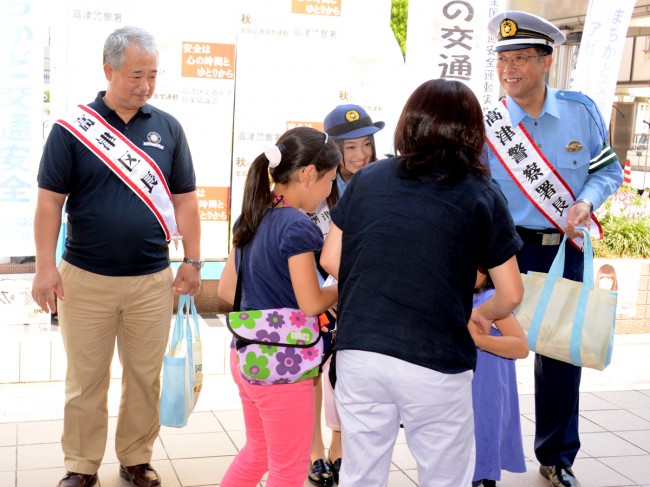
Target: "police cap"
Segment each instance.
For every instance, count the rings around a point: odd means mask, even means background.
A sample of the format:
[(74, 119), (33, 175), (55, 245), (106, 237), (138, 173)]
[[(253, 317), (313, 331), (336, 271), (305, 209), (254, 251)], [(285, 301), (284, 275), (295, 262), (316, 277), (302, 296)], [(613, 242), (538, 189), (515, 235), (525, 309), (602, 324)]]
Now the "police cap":
[(541, 17), (522, 11), (506, 11), (493, 16), (488, 23), (488, 32), (497, 39), (496, 52), (516, 50), (539, 46), (546, 46), (550, 53), (555, 46), (563, 44), (567, 37), (554, 25)]

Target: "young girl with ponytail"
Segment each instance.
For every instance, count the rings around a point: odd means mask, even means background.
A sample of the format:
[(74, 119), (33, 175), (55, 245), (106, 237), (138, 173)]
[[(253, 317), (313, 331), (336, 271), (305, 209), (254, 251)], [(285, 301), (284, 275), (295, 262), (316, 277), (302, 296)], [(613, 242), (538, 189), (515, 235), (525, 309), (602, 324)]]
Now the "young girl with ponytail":
[[(314, 211), (330, 193), (341, 155), (335, 143), (324, 133), (308, 127), (297, 127), (286, 132), (253, 161), (246, 179), (241, 215), (234, 226), (233, 245), (219, 284), (218, 296), (233, 304), (242, 250), (246, 253), (242, 270), (241, 309), (298, 308), (308, 316), (318, 315), (333, 305), (338, 297), (336, 285), (321, 287), (317, 275), (315, 255), (323, 245), (323, 234), (305, 213)], [(303, 487), (310, 460), (310, 449), (313, 429), (314, 401), (312, 381), (308, 380), (289, 384), (257, 385), (247, 382), (239, 372), (234, 347), (230, 357), (231, 372), (238, 387), (243, 409), (246, 428), (246, 443), (228, 469), (220, 485), (224, 487), (253, 487), (258, 485), (264, 474), (269, 471), (266, 487)]]

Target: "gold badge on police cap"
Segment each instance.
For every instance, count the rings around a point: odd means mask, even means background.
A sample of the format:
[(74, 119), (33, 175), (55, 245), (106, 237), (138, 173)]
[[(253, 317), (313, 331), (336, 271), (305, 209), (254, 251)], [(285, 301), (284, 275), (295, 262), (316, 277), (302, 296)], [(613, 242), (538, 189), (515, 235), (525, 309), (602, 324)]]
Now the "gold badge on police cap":
[(566, 151), (569, 152), (575, 152), (579, 151), (583, 149), (583, 146), (579, 141), (575, 140), (571, 140), (566, 146)]
[(516, 35), (518, 28), (517, 23), (510, 19), (505, 19), (501, 22), (500, 29), (501, 37), (506, 38), (511, 37)]
[(346, 112), (345, 117), (348, 122), (354, 122), (360, 119), (359, 113), (355, 110), (348, 110), (350, 111)]

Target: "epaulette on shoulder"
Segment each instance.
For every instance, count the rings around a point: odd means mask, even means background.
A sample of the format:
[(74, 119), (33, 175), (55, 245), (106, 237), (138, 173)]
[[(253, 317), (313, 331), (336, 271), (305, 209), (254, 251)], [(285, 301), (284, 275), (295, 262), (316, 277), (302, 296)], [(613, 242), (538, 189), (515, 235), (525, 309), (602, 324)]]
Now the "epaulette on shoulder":
[(574, 101), (581, 103), (585, 105), (590, 108), (594, 107), (594, 103), (593, 100), (583, 93), (574, 91), (562, 90), (558, 90), (556, 94), (556, 99), (562, 99)]

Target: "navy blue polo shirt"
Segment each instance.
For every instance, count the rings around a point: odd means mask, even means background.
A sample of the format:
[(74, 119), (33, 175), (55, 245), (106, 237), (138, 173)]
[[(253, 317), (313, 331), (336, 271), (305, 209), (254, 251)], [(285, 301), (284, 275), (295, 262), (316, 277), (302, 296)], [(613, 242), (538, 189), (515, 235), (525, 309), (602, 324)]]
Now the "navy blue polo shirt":
[(456, 373), (476, 368), (476, 349), (467, 327), (472, 308), (474, 286), (478, 267), (491, 268), (502, 264), (516, 254), (522, 244), (515, 230), (505, 199), (495, 184), (486, 178), (470, 176), (452, 186), (432, 178), (417, 181), (400, 178), (394, 158), (373, 163), (357, 172), (339, 202), (331, 211), (332, 221), (343, 231), (340, 268), (337, 343), (337, 350), (353, 349), (376, 352), (445, 373)]
[[(169, 251), (163, 230), (151, 211), (134, 192), (72, 134), (59, 124), (54, 124), (45, 145), (38, 173), (38, 186), (43, 189), (66, 195), (67, 231), (63, 260), (90, 272), (110, 276), (133, 276), (150, 274), (165, 269), (169, 264)], [(196, 190), (195, 175), (188, 143), (180, 123), (171, 115), (147, 104), (126, 124), (118, 115), (103, 102), (104, 91), (88, 106), (96, 111), (111, 125), (152, 158), (159, 167), (172, 194), (181, 194)], [(157, 144), (151, 144), (149, 140), (156, 140)]]

